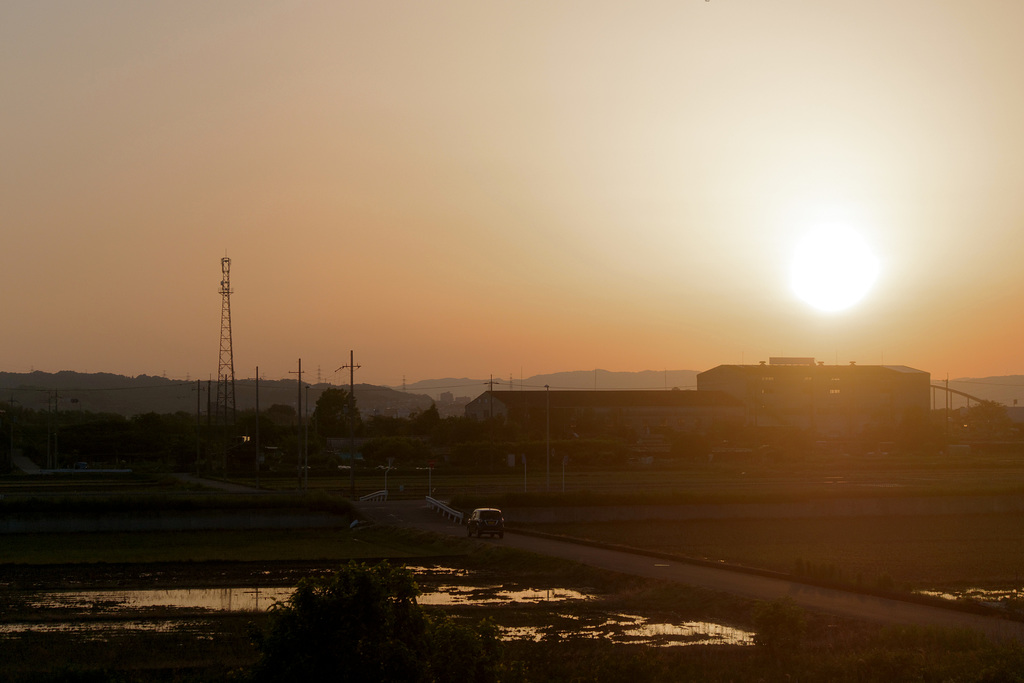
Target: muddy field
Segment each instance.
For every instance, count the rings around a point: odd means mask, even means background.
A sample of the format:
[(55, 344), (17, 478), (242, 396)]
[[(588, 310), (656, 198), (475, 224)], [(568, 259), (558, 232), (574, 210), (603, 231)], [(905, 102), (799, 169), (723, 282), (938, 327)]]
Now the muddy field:
[[(329, 562), (255, 563), (188, 563), (133, 565), (102, 565), (7, 566), (0, 568), (0, 643), (9, 672), (51, 672), (66, 668), (176, 671), (248, 666), (256, 657), (250, 634), (264, 623), (271, 594), (283, 598), (302, 577), (323, 575), (333, 570)], [(409, 565), (422, 592), (421, 603), (429, 610), (442, 610), (457, 619), (474, 622), (484, 618), (494, 619), (506, 641), (585, 640), (664, 647), (711, 645), (745, 648), (753, 645), (748, 606), (725, 597), (694, 599), (691, 591), (675, 591), (671, 600), (660, 584), (567, 565), (555, 571), (547, 560), (532, 568), (520, 559), (510, 568), (507, 561), (491, 567), (493, 559), (465, 558), (453, 561)], [(223, 604), (166, 605), (166, 601), (178, 591), (211, 588), (214, 595), (233, 588), (246, 593), (262, 591), (264, 598), (259, 609), (248, 607), (224, 609)], [(132, 598), (140, 592), (150, 597), (141, 608)], [(689, 609), (676, 601), (686, 594)]]
[(258, 584), (272, 586), (293, 584), (305, 576), (317, 576), (330, 573), (337, 564), (321, 561), (251, 562), (119, 563), (62, 564), (46, 565), (0, 565), (0, 591), (25, 591), (117, 588), (124, 589), (196, 588)]

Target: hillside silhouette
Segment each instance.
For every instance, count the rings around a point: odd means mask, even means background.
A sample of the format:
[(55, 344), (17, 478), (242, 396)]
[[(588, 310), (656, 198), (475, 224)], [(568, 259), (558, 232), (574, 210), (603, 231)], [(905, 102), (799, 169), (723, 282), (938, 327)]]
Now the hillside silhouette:
[[(15, 401), (26, 408), (45, 411), (56, 405), (56, 410), (110, 413), (129, 416), (153, 412), (163, 414), (181, 412), (206, 414), (216, 402), (216, 382), (175, 380), (147, 375), (131, 377), (107, 373), (81, 373), (70, 371), (51, 373), (37, 371), (29, 373), (14, 373), (0, 372), (0, 401)], [(353, 388), (361, 415), (402, 416), (428, 408), (433, 402), (430, 396), (367, 384), (356, 384)], [(296, 380), (260, 380), (259, 385), (259, 403), (262, 411), (276, 404), (296, 407), (299, 399), (299, 389)], [(256, 383), (253, 378), (235, 381), (236, 410), (254, 410), (256, 403)], [(311, 412), (322, 392), (338, 386), (322, 383), (304, 385), (302, 400)]]
[[(0, 401), (14, 401), (29, 409), (46, 410), (56, 404), (58, 411), (74, 410), (130, 416), (144, 413), (207, 412), (209, 403), (215, 402), (216, 382), (179, 380), (147, 375), (131, 377), (109, 373), (82, 373), (71, 371), (52, 373), (37, 371), (28, 373), (0, 372)], [(687, 370), (624, 372), (591, 370), (554, 373), (523, 378), (457, 378), (427, 379), (408, 384), (405, 388), (360, 384), (354, 386), (358, 406), (363, 415), (403, 416), (427, 408), (447, 392), (456, 398), (474, 399), (492, 386), (498, 390), (542, 390), (546, 384), (551, 390), (672, 389), (695, 389), (697, 371)], [(949, 388), (1012, 407), (1024, 398), (1024, 375), (949, 379)], [(298, 389), (296, 380), (260, 380), (259, 401), (263, 410), (275, 404), (297, 407)], [(256, 403), (255, 379), (236, 380), (236, 406), (238, 410), (253, 410)], [(309, 401), (310, 412), (322, 391), (339, 386), (325, 383), (304, 384), (303, 402)], [(932, 384), (943, 385), (946, 381), (932, 377)], [(954, 402), (958, 406), (964, 400), (957, 398)]]

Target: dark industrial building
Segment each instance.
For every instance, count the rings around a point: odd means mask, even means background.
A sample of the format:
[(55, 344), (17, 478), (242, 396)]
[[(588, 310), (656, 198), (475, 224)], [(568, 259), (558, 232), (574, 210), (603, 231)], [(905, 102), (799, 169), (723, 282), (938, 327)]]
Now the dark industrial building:
[(744, 409), (744, 424), (756, 427), (790, 427), (810, 432), (824, 438), (856, 438), (870, 428), (898, 427), (908, 420), (925, 419), (929, 412), (930, 373), (903, 366), (849, 365), (827, 365), (812, 358), (771, 358), (768, 362), (755, 365), (721, 365), (697, 375), (698, 393), (709, 392), (724, 393), (742, 402)]
[(683, 390), (546, 390), (542, 391), (487, 391), (468, 404), (465, 413), (467, 417), (482, 420), (498, 418), (518, 424), (533, 433), (546, 433), (549, 424), (552, 438), (566, 438), (614, 433), (623, 434), (629, 433), (639, 437), (654, 431), (670, 430), (683, 433), (705, 434), (717, 428), (733, 428), (742, 426), (746, 410), (742, 401), (723, 392)]

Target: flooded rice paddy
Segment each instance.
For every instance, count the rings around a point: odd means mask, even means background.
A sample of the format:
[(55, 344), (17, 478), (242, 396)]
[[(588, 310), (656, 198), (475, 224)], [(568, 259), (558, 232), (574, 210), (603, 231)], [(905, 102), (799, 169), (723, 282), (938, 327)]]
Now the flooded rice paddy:
[[(465, 570), (439, 567), (410, 567), (423, 589), (417, 600), (421, 605), (444, 608), (490, 608), (506, 640), (541, 641), (551, 639), (585, 638), (664, 647), (713, 644), (753, 645), (753, 633), (721, 624), (693, 621), (666, 622), (635, 614), (613, 613), (596, 607), (599, 597), (586, 591), (556, 586), (535, 587), (483, 582)], [(223, 616), (264, 613), (276, 603), (288, 600), (295, 585), (206, 588), (41, 590), (24, 592), (16, 597), (18, 618), (0, 621), (0, 639), (17, 638), (26, 634), (60, 633), (94, 641), (144, 632), (188, 634), (196, 638), (210, 637), (211, 621)], [(526, 610), (533, 619), (513, 618), (514, 625), (501, 625), (500, 613)]]
[(968, 587), (959, 589), (941, 590), (922, 590), (917, 592), (922, 595), (953, 601), (961, 601), (965, 600), (993, 606), (1000, 606), (1010, 603), (1018, 603), (1024, 599), (1024, 587), (1007, 589), (977, 588)]

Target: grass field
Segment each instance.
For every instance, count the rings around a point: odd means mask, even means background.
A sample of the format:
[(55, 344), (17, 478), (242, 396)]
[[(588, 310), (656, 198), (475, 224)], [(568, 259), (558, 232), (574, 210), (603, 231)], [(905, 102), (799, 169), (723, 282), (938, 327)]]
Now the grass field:
[[(388, 488), (393, 498), (417, 498), (426, 494), (428, 478), (435, 495), (467, 509), (479, 505), (530, 506), (760, 502), (788, 502), (838, 497), (898, 497), (1024, 495), (1024, 462), (1005, 456), (947, 456), (849, 457), (832, 455), (798, 462), (751, 460), (692, 463), (673, 469), (636, 468), (622, 471), (567, 471), (565, 494), (561, 490), (560, 468), (552, 471), (551, 490), (541, 462), (527, 473), (471, 474), (444, 470), (397, 469), (388, 474)], [(927, 588), (974, 584), (1020, 588), (1024, 542), (1024, 513), (1002, 514), (868, 517), (771, 520), (707, 520), (664, 522), (539, 525), (537, 529), (700, 558), (720, 560), (785, 572), (826, 573), (850, 583), (888, 580), (898, 587)], [(352, 484), (347, 472), (332, 477), (309, 477), (310, 493), (295, 493), (296, 478), (261, 477), (260, 486), (279, 493), (270, 497), (203, 493), (165, 476), (91, 477), (0, 477), (0, 512), (54, 506), (60, 509), (118, 507), (127, 512), (166, 506), (188, 509), (219, 507), (285, 508), (305, 505), (342, 510)], [(103, 548), (81, 535), (50, 536), (44, 540), (9, 536), (0, 552), (0, 562), (88, 562), (100, 549), (116, 561), (171, 561), (175, 559), (312, 559), (371, 556), (364, 540), (356, 542), (346, 532), (305, 532), (175, 533), (112, 536)], [(384, 488), (382, 470), (356, 472), (357, 494)]]
[[(739, 502), (801, 500), (824, 497), (875, 496), (996, 495), (1024, 494), (1024, 460), (1008, 455), (891, 455), (849, 456), (832, 454), (793, 460), (750, 457), (679, 461), (669, 466), (635, 466), (614, 471), (578, 467), (570, 462), (563, 471), (560, 457), (555, 453), (550, 461), (530, 462), (525, 472), (521, 463), (496, 473), (467, 473), (443, 466), (431, 469), (401, 465), (387, 473), (380, 469), (357, 469), (353, 478), (347, 470), (334, 473), (314, 472), (304, 482), (292, 473), (262, 473), (259, 480), (260, 489), (270, 492), (299, 492), (308, 483), (308, 490), (346, 497), (387, 489), (394, 498), (419, 498), (430, 492), (439, 497), (447, 498), (472, 493), (486, 497), (527, 495), (545, 497), (544, 504), (561, 504), (579, 494), (670, 502)], [(86, 473), (38, 476), (16, 475), (0, 477), (0, 493), (9, 499), (85, 495), (97, 493), (136, 495), (159, 494), (183, 494), (195, 489), (170, 476), (158, 474), (113, 475)], [(227, 481), (255, 488), (257, 482), (254, 476), (239, 476)]]
[[(525, 472), (521, 464), (496, 474), (463, 473), (443, 467), (433, 469), (397, 468), (387, 474), (387, 487), (392, 497), (407, 498), (426, 496), (429, 486), (434, 496), (449, 498), (470, 494), (489, 498), (524, 495), (545, 497), (545, 505), (558, 505), (583, 493), (611, 498), (657, 502), (745, 502), (802, 500), (825, 497), (884, 496), (991, 495), (1024, 494), (1024, 461), (1003, 455), (954, 456), (918, 455), (853, 457), (832, 455), (797, 461), (766, 460), (752, 457), (730, 460), (680, 462), (671, 467), (633, 467), (623, 470), (576, 469), (571, 462), (563, 473), (559, 456), (550, 461), (530, 462)], [(357, 471), (354, 479), (348, 474), (309, 476), (308, 488), (350, 496), (353, 487), (357, 496), (386, 488), (383, 470)], [(262, 475), (259, 486), (267, 490), (293, 491), (299, 486), (296, 476)], [(255, 478), (233, 478), (235, 482), (254, 486)]]
[(67, 534), (12, 534), (4, 536), (0, 556), (0, 566), (12, 564), (48, 565), (56, 564), (192, 562), (228, 561), (233, 562), (265, 562), (429, 557), (465, 552), (457, 545), (428, 534), (415, 534), (380, 528), (355, 530), (331, 529), (169, 531), (138, 533), (123, 532)]
[[(893, 680), (1014, 681), (1024, 669), (1024, 649), (1019, 645), (990, 642), (973, 634), (908, 628), (886, 628), (826, 615), (804, 614), (805, 628), (795, 635), (794, 648), (783, 652), (748, 646), (712, 645), (659, 648), (640, 643), (613, 644), (601, 638), (563, 636), (505, 643), (503, 656), (523, 674), (509, 681), (540, 683), (571, 681), (650, 683), (666, 681), (888, 681)], [(216, 617), (194, 615), (181, 621), (179, 627), (151, 631), (109, 632), (87, 636), (59, 631), (31, 631), (14, 638), (0, 638), (0, 681), (242, 681), (258, 655), (250, 634), (266, 622), (263, 614)], [(472, 573), (474, 582), (486, 577), (497, 586), (511, 585), (580, 587), (596, 597), (573, 604), (542, 602), (436, 608), (467, 624), (486, 618), (511, 628), (535, 627), (540, 634), (574, 625), (600, 624), (617, 615), (642, 615), (654, 623), (710, 622), (748, 630), (756, 629), (758, 605), (743, 599), (654, 580), (629, 577), (487, 545), (452, 560), (453, 564)], [(79, 585), (88, 585), (95, 566), (63, 565)], [(266, 565), (247, 563), (258, 570)]]
[(839, 517), (824, 519), (716, 520), (582, 523), (526, 525), (532, 529), (685, 556), (726, 562), (788, 573), (804, 574), (872, 587), (891, 581), (898, 588), (921, 589), (974, 586), (1024, 590), (1024, 513), (958, 516), (952, 515), (866, 517)]

